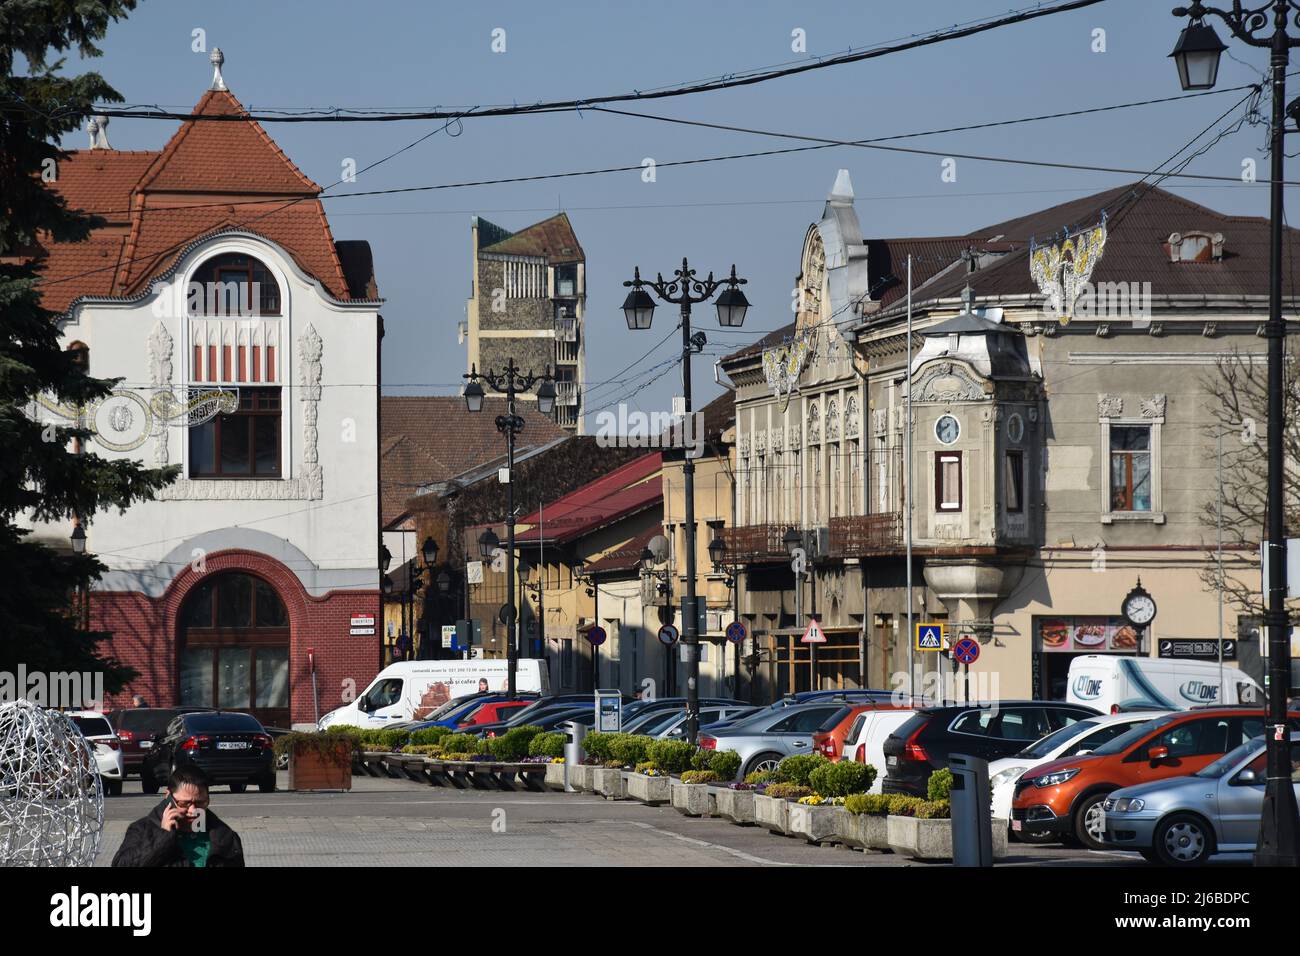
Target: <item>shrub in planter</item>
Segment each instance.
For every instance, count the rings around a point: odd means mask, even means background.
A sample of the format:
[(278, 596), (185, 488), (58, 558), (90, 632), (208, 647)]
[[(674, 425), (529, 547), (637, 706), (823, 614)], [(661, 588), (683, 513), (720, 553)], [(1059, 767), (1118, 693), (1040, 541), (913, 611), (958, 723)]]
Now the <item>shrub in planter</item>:
[(634, 768), (635, 772), (645, 774), (657, 771), (657, 766), (654, 761), (647, 760), (636, 764)]
[(467, 734), (452, 734), (443, 738), (441, 742), (446, 753), (468, 754), (472, 755), (482, 752), (482, 741), (477, 737)]
[(920, 819), (949, 819), (951, 815), (951, 806), (948, 800), (927, 800), (919, 803), (915, 808), (914, 816)]
[(544, 732), (536, 735), (528, 742), (528, 756), (540, 756), (554, 758), (563, 758), (566, 734), (558, 732)]
[(712, 757), (708, 765), (708, 769), (715, 773), (722, 780), (728, 781), (734, 779), (740, 770), (741, 760), (739, 754), (732, 750), (712, 751)]
[(443, 747), (439, 744), (409, 744), (402, 748), (403, 753), (426, 756), (441, 756), (444, 752)]
[(812, 791), (808, 787), (799, 785), (791, 782), (770, 783), (763, 792), (766, 796), (784, 799), (795, 799), (811, 795)]
[(649, 749), (655, 740), (649, 736), (623, 733), (615, 734), (609, 746), (609, 753), (610, 759), (617, 761), (619, 766), (633, 766), (647, 760), (649, 755)]
[(855, 793), (846, 797), (844, 805), (847, 811), (854, 814), (863, 814), (875, 816), (883, 816), (888, 815), (891, 796), (880, 794)]
[(501, 736), (484, 740), (485, 748), (488, 753), (502, 761), (518, 761), (529, 754), (529, 746), (533, 738), (542, 733), (542, 728), (532, 725), (524, 725), (511, 729)]
[(809, 774), (820, 766), (830, 763), (828, 759), (820, 754), (801, 754), (785, 757), (778, 765), (776, 771), (778, 781), (792, 783), (805, 788), (810, 787)]
[(398, 751), (409, 742), (409, 731), (384, 729), (362, 729), (356, 735), (362, 750)]
[(898, 816), (915, 816), (917, 807), (927, 801), (918, 797), (903, 795), (893, 795), (889, 797), (888, 811), (889, 815)]
[(869, 790), (876, 776), (876, 769), (872, 766), (850, 761), (842, 761), (838, 763), (827, 763), (813, 769), (809, 774), (809, 784), (816, 793), (823, 797), (846, 797), (851, 794), (861, 794)]
[(690, 768), (695, 749), (688, 741), (656, 740), (649, 747), (649, 758), (654, 761), (659, 769), (667, 773), (674, 774), (680, 773)]
[(273, 748), (276, 755), (281, 756), (307, 752), (323, 758), (332, 758), (343, 747), (349, 755), (360, 751), (359, 736), (352, 732), (331, 728), (323, 731), (302, 733), (294, 732), (282, 735), (275, 740)]
[(688, 784), (702, 784), (718, 782), (720, 778), (714, 771), (708, 770), (687, 770), (682, 773), (681, 778), (682, 782)]
[(953, 780), (953, 773), (948, 767), (932, 772), (928, 780), (927, 787), (927, 797), (929, 801), (949, 801)]
[(606, 760), (611, 759), (611, 749), (616, 733), (594, 731), (586, 734), (582, 743), (582, 747), (587, 757), (593, 759), (598, 763), (603, 764)]
[(473, 760), (482, 755), (462, 752), (454, 752), (448, 751), (441, 754), (442, 760), (456, 762), (464, 762)]
[(774, 771), (756, 771), (750, 773), (745, 777), (743, 782), (751, 786), (760, 786), (766, 784), (777, 782), (778, 778)]
[(414, 730), (409, 732), (409, 743), (414, 745), (435, 744), (441, 742), (444, 738), (453, 734), (453, 729), (446, 727), (439, 726)]

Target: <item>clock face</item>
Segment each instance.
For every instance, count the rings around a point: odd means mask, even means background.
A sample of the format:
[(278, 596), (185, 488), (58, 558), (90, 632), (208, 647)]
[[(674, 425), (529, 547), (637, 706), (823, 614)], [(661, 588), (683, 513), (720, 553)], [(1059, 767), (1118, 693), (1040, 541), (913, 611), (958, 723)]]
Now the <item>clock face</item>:
[(960, 425), (956, 418), (951, 415), (944, 415), (935, 424), (935, 434), (939, 441), (947, 445), (954, 443), (960, 435)]
[(1126, 617), (1134, 624), (1143, 625), (1150, 623), (1156, 613), (1156, 604), (1149, 594), (1136, 594), (1128, 597), (1125, 602), (1123, 609)]
[(1024, 433), (1024, 423), (1023, 419), (1019, 413), (1014, 413), (1007, 419), (1007, 435), (1010, 441), (1017, 444), (1021, 443)]

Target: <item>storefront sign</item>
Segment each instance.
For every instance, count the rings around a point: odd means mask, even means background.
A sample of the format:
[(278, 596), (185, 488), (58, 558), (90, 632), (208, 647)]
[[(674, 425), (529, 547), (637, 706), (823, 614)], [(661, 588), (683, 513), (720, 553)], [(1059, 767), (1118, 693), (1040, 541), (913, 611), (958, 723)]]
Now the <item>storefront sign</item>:
[[(1217, 661), (1219, 657), (1219, 640), (1167, 639), (1157, 640), (1158, 656), (1162, 658), (1172, 658)], [(1222, 643), (1223, 661), (1233, 661), (1237, 660), (1237, 641), (1225, 639)]]
[(1048, 653), (1058, 652), (1079, 653), (1138, 653), (1140, 632), (1121, 617), (1099, 617), (1048, 617), (1035, 619), (1042, 650)]
[(363, 614), (350, 616), (350, 635), (355, 636), (373, 636), (375, 633), (375, 619), (373, 615)]

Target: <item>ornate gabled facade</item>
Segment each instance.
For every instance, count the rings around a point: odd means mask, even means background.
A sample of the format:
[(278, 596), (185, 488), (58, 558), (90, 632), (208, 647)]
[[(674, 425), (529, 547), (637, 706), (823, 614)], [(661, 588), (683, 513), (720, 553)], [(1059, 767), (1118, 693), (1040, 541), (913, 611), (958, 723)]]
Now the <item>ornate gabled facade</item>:
[[(133, 458), (152, 466), (176, 466), (180, 476), (152, 501), (89, 517), (87, 546), (109, 569), (90, 592), (90, 624), (114, 634), (103, 648), (141, 674), (110, 707), (138, 692), (153, 706), (187, 705), (249, 710), (271, 726), (314, 723), (313, 673), (322, 712), (338, 705), (339, 688), (365, 685), (379, 667), (378, 474), (379, 300), (367, 243), (334, 241), (314, 184), (253, 120), (203, 121), (200, 117), (246, 113), (220, 79), (221, 51), (212, 51), (218, 78), (161, 151), (126, 153), (108, 148), (104, 119), (94, 121), (91, 149), (71, 153), (60, 163), (54, 187), (70, 204), (105, 220), (84, 243), (48, 243), (41, 251), (44, 305), (55, 311), (66, 347), (82, 349), (91, 374), (123, 381), (110, 397), (90, 408), (72, 409), (41, 400), (30, 411), (45, 420), (84, 419), (94, 434), (86, 450), (106, 458)], [(67, 546), (69, 527), (39, 526), (33, 532), (55, 546)]]

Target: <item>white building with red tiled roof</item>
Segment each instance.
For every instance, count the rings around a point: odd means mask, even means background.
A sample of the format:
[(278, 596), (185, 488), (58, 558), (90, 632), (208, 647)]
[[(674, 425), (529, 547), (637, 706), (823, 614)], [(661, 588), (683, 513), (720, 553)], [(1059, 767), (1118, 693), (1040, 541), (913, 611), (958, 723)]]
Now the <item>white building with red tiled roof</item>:
[[(99, 216), (105, 223), (84, 242), (43, 244), (43, 303), (55, 312), (67, 347), (85, 350), (91, 374), (123, 380), (113, 396), (89, 409), (69, 409), (42, 402), (34, 414), (58, 422), (82, 416), (95, 434), (86, 451), (108, 458), (132, 458), (151, 466), (178, 466), (181, 476), (152, 502), (91, 517), (88, 546), (109, 569), (90, 592), (91, 626), (114, 632), (102, 649), (141, 673), (122, 697), (139, 692), (153, 705), (206, 705), (249, 710), (270, 725), (304, 724), (339, 704), (340, 687), (366, 684), (378, 667), (378, 395), (382, 322), (368, 244), (334, 240), (319, 197), (321, 188), (299, 170), (255, 121), (186, 120), (158, 152), (123, 152), (109, 148), (103, 119), (91, 123), (92, 148), (68, 154), (52, 184), (71, 206)], [(220, 51), (213, 52), (218, 74), (195, 108), (195, 117), (246, 115), (220, 77)], [(67, 545), (69, 527), (43, 527), (36, 532), (55, 545)]]

